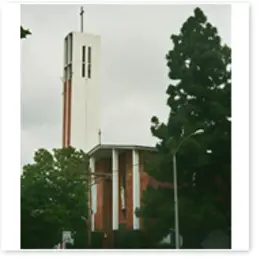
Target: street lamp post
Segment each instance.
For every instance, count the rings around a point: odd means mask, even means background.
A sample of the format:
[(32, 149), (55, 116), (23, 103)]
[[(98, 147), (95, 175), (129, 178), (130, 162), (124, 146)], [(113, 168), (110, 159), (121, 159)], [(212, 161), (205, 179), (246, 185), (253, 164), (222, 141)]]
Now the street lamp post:
[[(88, 182), (87, 190), (88, 188), (88, 214), (87, 218), (82, 216), (81, 215), (81, 219), (85, 221), (87, 220), (88, 228), (88, 245), (91, 249), (92, 239), (92, 226), (91, 228), (92, 222), (92, 216), (93, 212), (92, 207), (92, 194), (91, 187), (96, 184), (97, 184), (97, 182), (96, 178), (99, 177), (101, 178), (98, 180), (101, 180), (105, 178), (111, 178), (112, 173), (100, 172), (92, 172), (90, 173), (87, 178)], [(93, 176), (93, 180), (92, 178)]]
[(177, 181), (177, 170), (176, 159), (176, 155), (174, 152), (173, 157), (173, 172), (174, 190), (174, 200), (175, 224), (175, 243), (176, 249), (179, 249), (179, 221), (178, 204), (178, 198)]
[(176, 155), (182, 144), (192, 136), (203, 133), (205, 131), (202, 129), (200, 129), (190, 134), (186, 137), (182, 139), (177, 147), (173, 152), (173, 172), (174, 198), (174, 204), (175, 222), (175, 243), (176, 249), (179, 249), (180, 245), (179, 237), (179, 221), (178, 202), (178, 195), (177, 172), (177, 168)]

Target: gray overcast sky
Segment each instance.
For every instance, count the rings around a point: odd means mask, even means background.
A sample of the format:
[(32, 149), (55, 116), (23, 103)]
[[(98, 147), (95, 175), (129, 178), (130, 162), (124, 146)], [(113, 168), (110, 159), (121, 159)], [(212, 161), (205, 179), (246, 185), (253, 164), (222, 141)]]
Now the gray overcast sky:
[[(193, 12), (195, 5), (139, 5), (135, 6), (125, 5), (85, 5), (84, 28), (86, 32), (101, 35), (101, 115), (102, 143), (116, 143), (154, 145), (157, 140), (150, 134), (150, 120), (153, 115), (157, 115), (159, 119), (165, 121), (168, 115), (168, 108), (166, 104), (167, 96), (165, 92), (170, 81), (167, 76), (168, 70), (166, 64), (165, 55), (172, 46), (170, 35), (174, 33), (178, 33), (182, 24)], [(71, 31), (78, 31), (80, 27), (79, 18), (80, 5), (21, 5), (21, 24), (32, 31), (32, 35), (21, 43), (22, 99), (22, 164), (32, 161), (34, 151), (40, 148), (56, 148), (61, 146), (62, 120), (62, 85), (61, 81), (63, 58), (63, 40), (66, 34)], [(231, 44), (231, 5), (198, 5), (204, 12), (212, 24), (217, 27), (224, 43)]]

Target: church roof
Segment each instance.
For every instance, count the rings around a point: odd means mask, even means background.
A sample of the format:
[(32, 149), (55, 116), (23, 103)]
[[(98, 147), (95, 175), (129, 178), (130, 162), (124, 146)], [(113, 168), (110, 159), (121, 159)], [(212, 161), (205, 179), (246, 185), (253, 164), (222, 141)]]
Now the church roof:
[(101, 150), (110, 150), (114, 149), (125, 150), (133, 150), (150, 151), (156, 151), (156, 148), (151, 146), (135, 145), (116, 144), (115, 144), (100, 144), (92, 148), (88, 153), (88, 155), (91, 156), (97, 152)]

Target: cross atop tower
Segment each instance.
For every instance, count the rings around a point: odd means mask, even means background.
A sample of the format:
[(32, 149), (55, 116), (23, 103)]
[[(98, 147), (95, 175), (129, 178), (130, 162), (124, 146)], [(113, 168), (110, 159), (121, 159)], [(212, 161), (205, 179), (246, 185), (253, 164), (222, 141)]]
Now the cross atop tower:
[(81, 23), (81, 32), (83, 32), (83, 20), (84, 10), (82, 5), (80, 9)]
[(78, 11), (77, 18), (80, 23), (78, 30), (69, 33), (65, 36), (64, 43), (63, 78), (63, 115), (62, 138), (63, 147), (72, 146), (87, 153), (100, 142), (98, 132), (100, 125), (99, 119), (100, 115), (99, 93), (100, 85), (100, 50), (101, 46), (100, 41), (100, 36), (88, 33), (83, 30), (84, 23), (83, 22), (85, 11), (84, 5), (78, 7)]
[(99, 137), (99, 144), (101, 144), (101, 130), (100, 128), (98, 133)]

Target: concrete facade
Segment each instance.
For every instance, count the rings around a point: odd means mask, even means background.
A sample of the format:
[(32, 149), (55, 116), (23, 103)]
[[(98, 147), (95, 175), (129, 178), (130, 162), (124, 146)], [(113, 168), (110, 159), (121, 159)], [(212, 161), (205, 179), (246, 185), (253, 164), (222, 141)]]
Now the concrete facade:
[(118, 222), (119, 216), (119, 199), (118, 201), (119, 195), (119, 161), (118, 159), (119, 155), (119, 151), (116, 149), (112, 149), (112, 204), (113, 212), (112, 216), (113, 226), (113, 230), (118, 230), (119, 224), (119, 220)]
[(63, 135), (62, 140), (63, 146), (72, 146), (78, 149), (81, 149), (87, 152), (96, 145), (98, 144), (99, 140), (98, 132), (100, 128), (100, 124), (99, 120), (100, 116), (99, 106), (100, 82), (100, 36), (78, 32), (72, 32), (65, 37), (64, 44), (64, 55), (63, 80), (64, 84), (63, 91)]
[(123, 145), (103, 145), (99, 144), (100, 117), (100, 104), (99, 100), (100, 90), (100, 37), (95, 35), (78, 32), (71, 32), (65, 37), (64, 44), (63, 89), (63, 112), (62, 143), (63, 147), (71, 146), (77, 149), (81, 149), (90, 156), (89, 166), (92, 173), (105, 173), (112, 174), (107, 178), (99, 177), (92, 181), (90, 192), (89, 208), (91, 208), (91, 231), (102, 231), (108, 234), (119, 229), (123, 226), (126, 230), (139, 229), (142, 227), (142, 220), (135, 216), (135, 209), (141, 206), (142, 193), (149, 183), (149, 177), (144, 171), (142, 158), (144, 151), (154, 151), (153, 147), (147, 147)]

